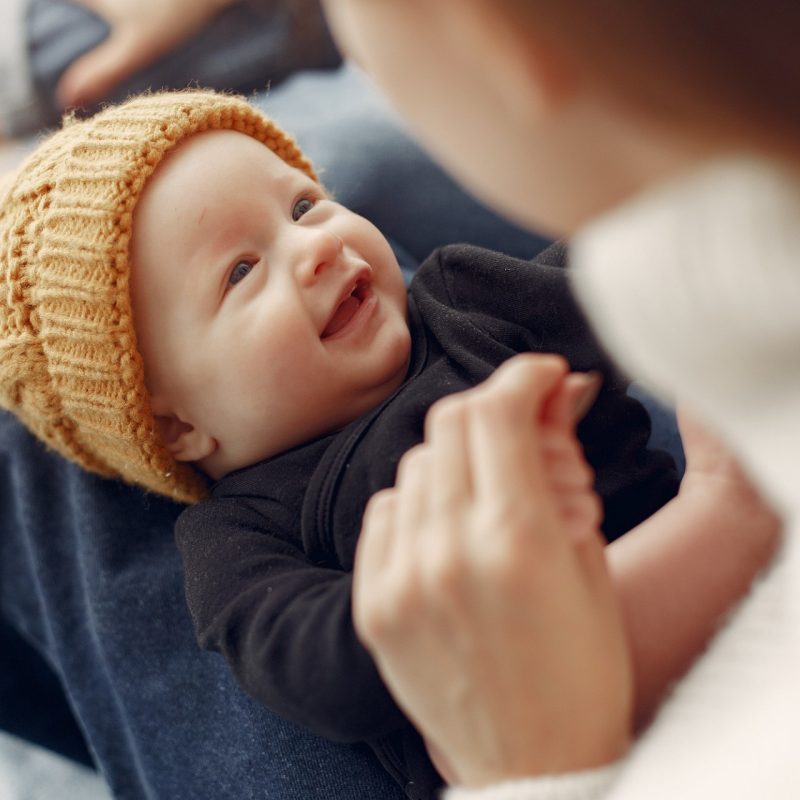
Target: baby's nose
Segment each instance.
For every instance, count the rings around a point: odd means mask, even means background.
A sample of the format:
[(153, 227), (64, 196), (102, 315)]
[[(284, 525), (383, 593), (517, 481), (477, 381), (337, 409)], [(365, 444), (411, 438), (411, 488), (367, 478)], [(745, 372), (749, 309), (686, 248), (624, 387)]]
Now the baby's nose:
[(334, 264), (340, 256), (344, 248), (343, 240), (334, 232), (321, 230), (308, 231), (308, 236), (302, 244), (303, 253), (300, 259), (300, 272), (303, 279), (309, 282), (316, 280), (326, 269)]

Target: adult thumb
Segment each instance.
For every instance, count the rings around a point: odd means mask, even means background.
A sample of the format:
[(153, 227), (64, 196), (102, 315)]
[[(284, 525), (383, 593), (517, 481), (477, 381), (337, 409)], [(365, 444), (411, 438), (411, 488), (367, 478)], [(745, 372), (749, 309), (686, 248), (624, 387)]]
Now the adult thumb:
[(572, 372), (566, 377), (561, 389), (547, 406), (544, 421), (562, 429), (573, 430), (577, 426), (597, 399), (602, 383), (602, 375), (596, 371), (589, 372)]
[(113, 89), (147, 62), (148, 57), (141, 48), (137, 48), (130, 38), (112, 33), (107, 39), (74, 61), (62, 75), (56, 87), (56, 97), (62, 108), (74, 107), (92, 104), (107, 97)]

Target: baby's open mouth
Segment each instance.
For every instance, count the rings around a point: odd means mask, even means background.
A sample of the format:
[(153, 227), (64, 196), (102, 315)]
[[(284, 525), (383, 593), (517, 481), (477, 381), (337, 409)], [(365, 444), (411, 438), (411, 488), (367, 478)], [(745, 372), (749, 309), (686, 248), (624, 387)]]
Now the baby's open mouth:
[(365, 280), (359, 280), (349, 295), (348, 295), (340, 302), (333, 315), (322, 332), (321, 337), (324, 339), (333, 335), (342, 329), (353, 317), (358, 310), (366, 296), (370, 284)]

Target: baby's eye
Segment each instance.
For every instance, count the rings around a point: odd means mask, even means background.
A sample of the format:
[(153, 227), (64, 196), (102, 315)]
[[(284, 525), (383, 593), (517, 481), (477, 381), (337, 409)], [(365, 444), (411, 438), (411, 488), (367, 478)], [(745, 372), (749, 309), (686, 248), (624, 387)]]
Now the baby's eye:
[(247, 260), (242, 260), (237, 262), (231, 271), (228, 278), (228, 287), (232, 286), (238, 283), (246, 277), (251, 272), (255, 265), (255, 262)]
[(296, 201), (292, 209), (292, 219), (297, 222), (301, 217), (313, 208), (315, 204), (314, 200), (305, 196)]

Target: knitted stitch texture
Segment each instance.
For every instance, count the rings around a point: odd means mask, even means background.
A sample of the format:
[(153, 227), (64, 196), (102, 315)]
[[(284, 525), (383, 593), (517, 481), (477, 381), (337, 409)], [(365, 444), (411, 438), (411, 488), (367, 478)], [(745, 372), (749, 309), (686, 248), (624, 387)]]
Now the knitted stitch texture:
[(312, 167), (293, 140), (243, 98), (205, 91), (185, 91), (141, 96), (82, 121), (66, 119), (62, 128), (44, 141), (13, 175), (0, 177), (0, 405), (14, 413), (36, 436), (67, 458), (100, 475), (118, 478), (182, 502), (196, 502), (206, 494), (206, 482), (190, 465), (177, 463), (160, 439), (145, 385), (143, 361), (137, 348), (129, 290), (131, 233), (134, 208), (145, 184), (165, 155), (187, 137), (208, 130), (236, 130), (263, 143), (290, 165), (317, 179)]

